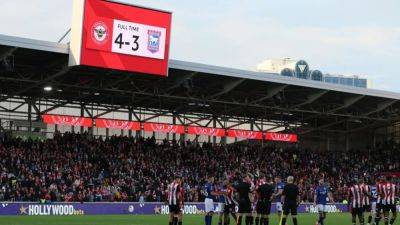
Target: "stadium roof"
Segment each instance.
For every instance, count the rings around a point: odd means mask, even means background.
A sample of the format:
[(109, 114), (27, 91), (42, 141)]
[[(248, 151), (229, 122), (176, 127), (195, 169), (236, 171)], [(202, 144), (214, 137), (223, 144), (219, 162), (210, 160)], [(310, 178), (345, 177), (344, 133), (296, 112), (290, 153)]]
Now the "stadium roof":
[[(0, 102), (16, 98), (37, 101), (45, 99), (50, 100), (54, 99), (58, 101), (54, 108), (73, 103), (102, 105), (111, 111), (123, 108), (154, 110), (159, 115), (170, 113), (177, 115), (198, 115), (201, 120), (213, 118), (223, 125), (219, 120), (239, 119), (242, 123), (259, 121), (270, 122), (289, 131), (305, 134), (321, 130), (338, 132), (355, 131), (366, 128), (385, 126), (399, 120), (400, 97), (399, 93), (333, 84), (263, 73), (175, 60), (170, 60), (169, 78), (165, 78), (144, 74), (139, 74), (81, 66), (77, 67), (68, 67), (68, 44), (43, 41), (0, 35)], [(44, 93), (42, 88), (50, 84), (56, 91)], [(192, 123), (199, 124), (191, 119)], [(260, 125), (254, 124), (260, 129)]]

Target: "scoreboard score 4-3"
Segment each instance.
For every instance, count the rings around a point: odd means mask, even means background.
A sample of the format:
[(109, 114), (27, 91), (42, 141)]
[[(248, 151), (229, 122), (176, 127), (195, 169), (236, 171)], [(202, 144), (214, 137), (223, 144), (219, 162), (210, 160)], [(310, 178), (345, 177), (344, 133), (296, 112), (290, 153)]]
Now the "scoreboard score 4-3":
[(134, 55), (152, 58), (163, 59), (165, 52), (165, 45), (166, 29), (164, 28), (144, 25), (142, 24), (127, 22), (126, 21), (114, 20), (113, 27), (112, 48), (112, 52), (124, 54)]
[(71, 34), (70, 53), (70, 58), (69, 62), (70, 66), (82, 65), (135, 72), (163, 76), (167, 76), (168, 70), (169, 51), (171, 20), (172, 14), (168, 12), (131, 5), (118, 2), (102, 0), (74, 0), (73, 23)]

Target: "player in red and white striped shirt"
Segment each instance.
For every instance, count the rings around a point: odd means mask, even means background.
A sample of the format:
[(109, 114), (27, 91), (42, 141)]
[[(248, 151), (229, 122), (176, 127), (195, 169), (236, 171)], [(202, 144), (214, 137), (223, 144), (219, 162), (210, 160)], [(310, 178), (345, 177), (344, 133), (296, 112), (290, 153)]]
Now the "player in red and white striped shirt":
[(380, 220), (383, 216), (383, 211), (384, 207), (383, 202), (383, 186), (384, 186), (386, 182), (384, 177), (380, 177), (376, 185), (377, 189), (377, 209), (376, 213), (375, 224), (378, 225), (380, 221)]
[(375, 221), (376, 211), (377, 191), (376, 185), (374, 183), (373, 178), (371, 178), (372, 180), (371, 185), (367, 184), (364, 179), (363, 187), (364, 193), (364, 213), (368, 213), (369, 214), (368, 216), (367, 225), (370, 225), (372, 221)]
[(224, 190), (220, 193), (224, 195), (224, 197), (225, 205), (223, 215), (224, 213), (224, 225), (226, 225), (230, 224), (230, 216), (231, 214), (234, 219), (236, 222), (235, 206), (235, 202), (233, 196), (234, 190), (231, 184), (228, 179), (223, 182), (224, 186)]
[(167, 194), (168, 192), (168, 197), (167, 201), (169, 206), (169, 225), (177, 225), (177, 224), (181, 225), (182, 223), (182, 217), (181, 208), (183, 205), (183, 200), (182, 189), (181, 180), (179, 176), (176, 176), (175, 180), (168, 186)]
[[(383, 205), (384, 217), (385, 225), (391, 224), (390, 225), (394, 224), (394, 222), (397, 216), (396, 207), (396, 195), (398, 191), (396, 186), (392, 181), (392, 176), (391, 178), (390, 176), (386, 178), (386, 182), (382, 187), (381, 192), (382, 190), (382, 201)], [(390, 211), (392, 212), (392, 216), (389, 222), (389, 217)]]
[(349, 192), (348, 194), (349, 198), (349, 202), (351, 206), (352, 221), (353, 225), (355, 225), (357, 216), (358, 216), (359, 222), (360, 224), (364, 224), (364, 219), (363, 215), (364, 207), (364, 192), (362, 184), (362, 181), (360, 181), (356, 180), (353, 185), (349, 188)]

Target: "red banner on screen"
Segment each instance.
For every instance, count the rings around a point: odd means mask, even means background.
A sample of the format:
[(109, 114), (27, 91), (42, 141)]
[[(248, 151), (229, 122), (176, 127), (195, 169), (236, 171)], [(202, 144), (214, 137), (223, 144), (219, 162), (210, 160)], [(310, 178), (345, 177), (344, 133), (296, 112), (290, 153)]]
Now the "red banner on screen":
[(185, 131), (184, 126), (180, 125), (173, 125), (161, 123), (144, 123), (144, 131), (152, 132), (171, 133), (176, 133), (181, 134), (185, 133)]
[(215, 136), (221, 137), (225, 136), (225, 130), (220, 128), (212, 128), (196, 126), (189, 126), (188, 129), (188, 134), (197, 135)]
[(106, 119), (95, 119), (96, 127), (101, 128), (117, 129), (130, 130), (140, 130), (140, 122), (122, 120)]
[(81, 117), (70, 116), (60, 115), (52, 115), (46, 114), (48, 115), (43, 115), (43, 119), (44, 123), (48, 124), (67, 125), (71, 126), (75, 126), (92, 127), (92, 120), (91, 118)]
[(276, 141), (293, 142), (297, 142), (298, 140), (298, 136), (295, 134), (287, 134), (281, 133), (267, 132), (266, 135), (266, 140)]
[(257, 131), (239, 130), (228, 130), (228, 136), (230, 137), (246, 139), (262, 139), (262, 132)]
[[(171, 22), (172, 17), (171, 13), (132, 5), (108, 1), (92, 0), (84, 0), (83, 18), (81, 46), (80, 64), (84, 65), (135, 72), (152, 74), (162, 76), (167, 76), (168, 70), (169, 50)], [(70, 38), (74, 41), (78, 38)]]

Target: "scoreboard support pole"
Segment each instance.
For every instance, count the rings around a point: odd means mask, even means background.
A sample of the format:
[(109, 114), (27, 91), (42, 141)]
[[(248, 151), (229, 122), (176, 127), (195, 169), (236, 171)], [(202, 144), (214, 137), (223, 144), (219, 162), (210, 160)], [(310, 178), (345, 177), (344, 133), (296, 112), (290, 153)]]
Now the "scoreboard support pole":
[[(133, 112), (131, 111), (133, 111), (131, 107), (129, 110), (128, 119), (131, 123), (132, 119), (132, 116)], [(131, 137), (132, 137), (132, 130), (129, 130), (128, 132), (128, 136)]]
[[(176, 125), (176, 120), (177, 118), (175, 114), (173, 117), (173, 125)], [(176, 135), (174, 132), (172, 135), (172, 139), (176, 141)]]
[[(216, 124), (217, 124), (216, 118), (213, 118), (213, 128), (216, 128)], [(216, 144), (216, 136), (213, 136), (213, 146), (217, 145)]]
[[(80, 116), (83, 117), (84, 117), (84, 107), (82, 103), (80, 110), (82, 110), (80, 112)], [(82, 126), (80, 126), (80, 133), (83, 134), (84, 132), (84, 127)]]
[(32, 100), (29, 100), (28, 103), (28, 120), (29, 124), (28, 131), (31, 132), (32, 132)]

